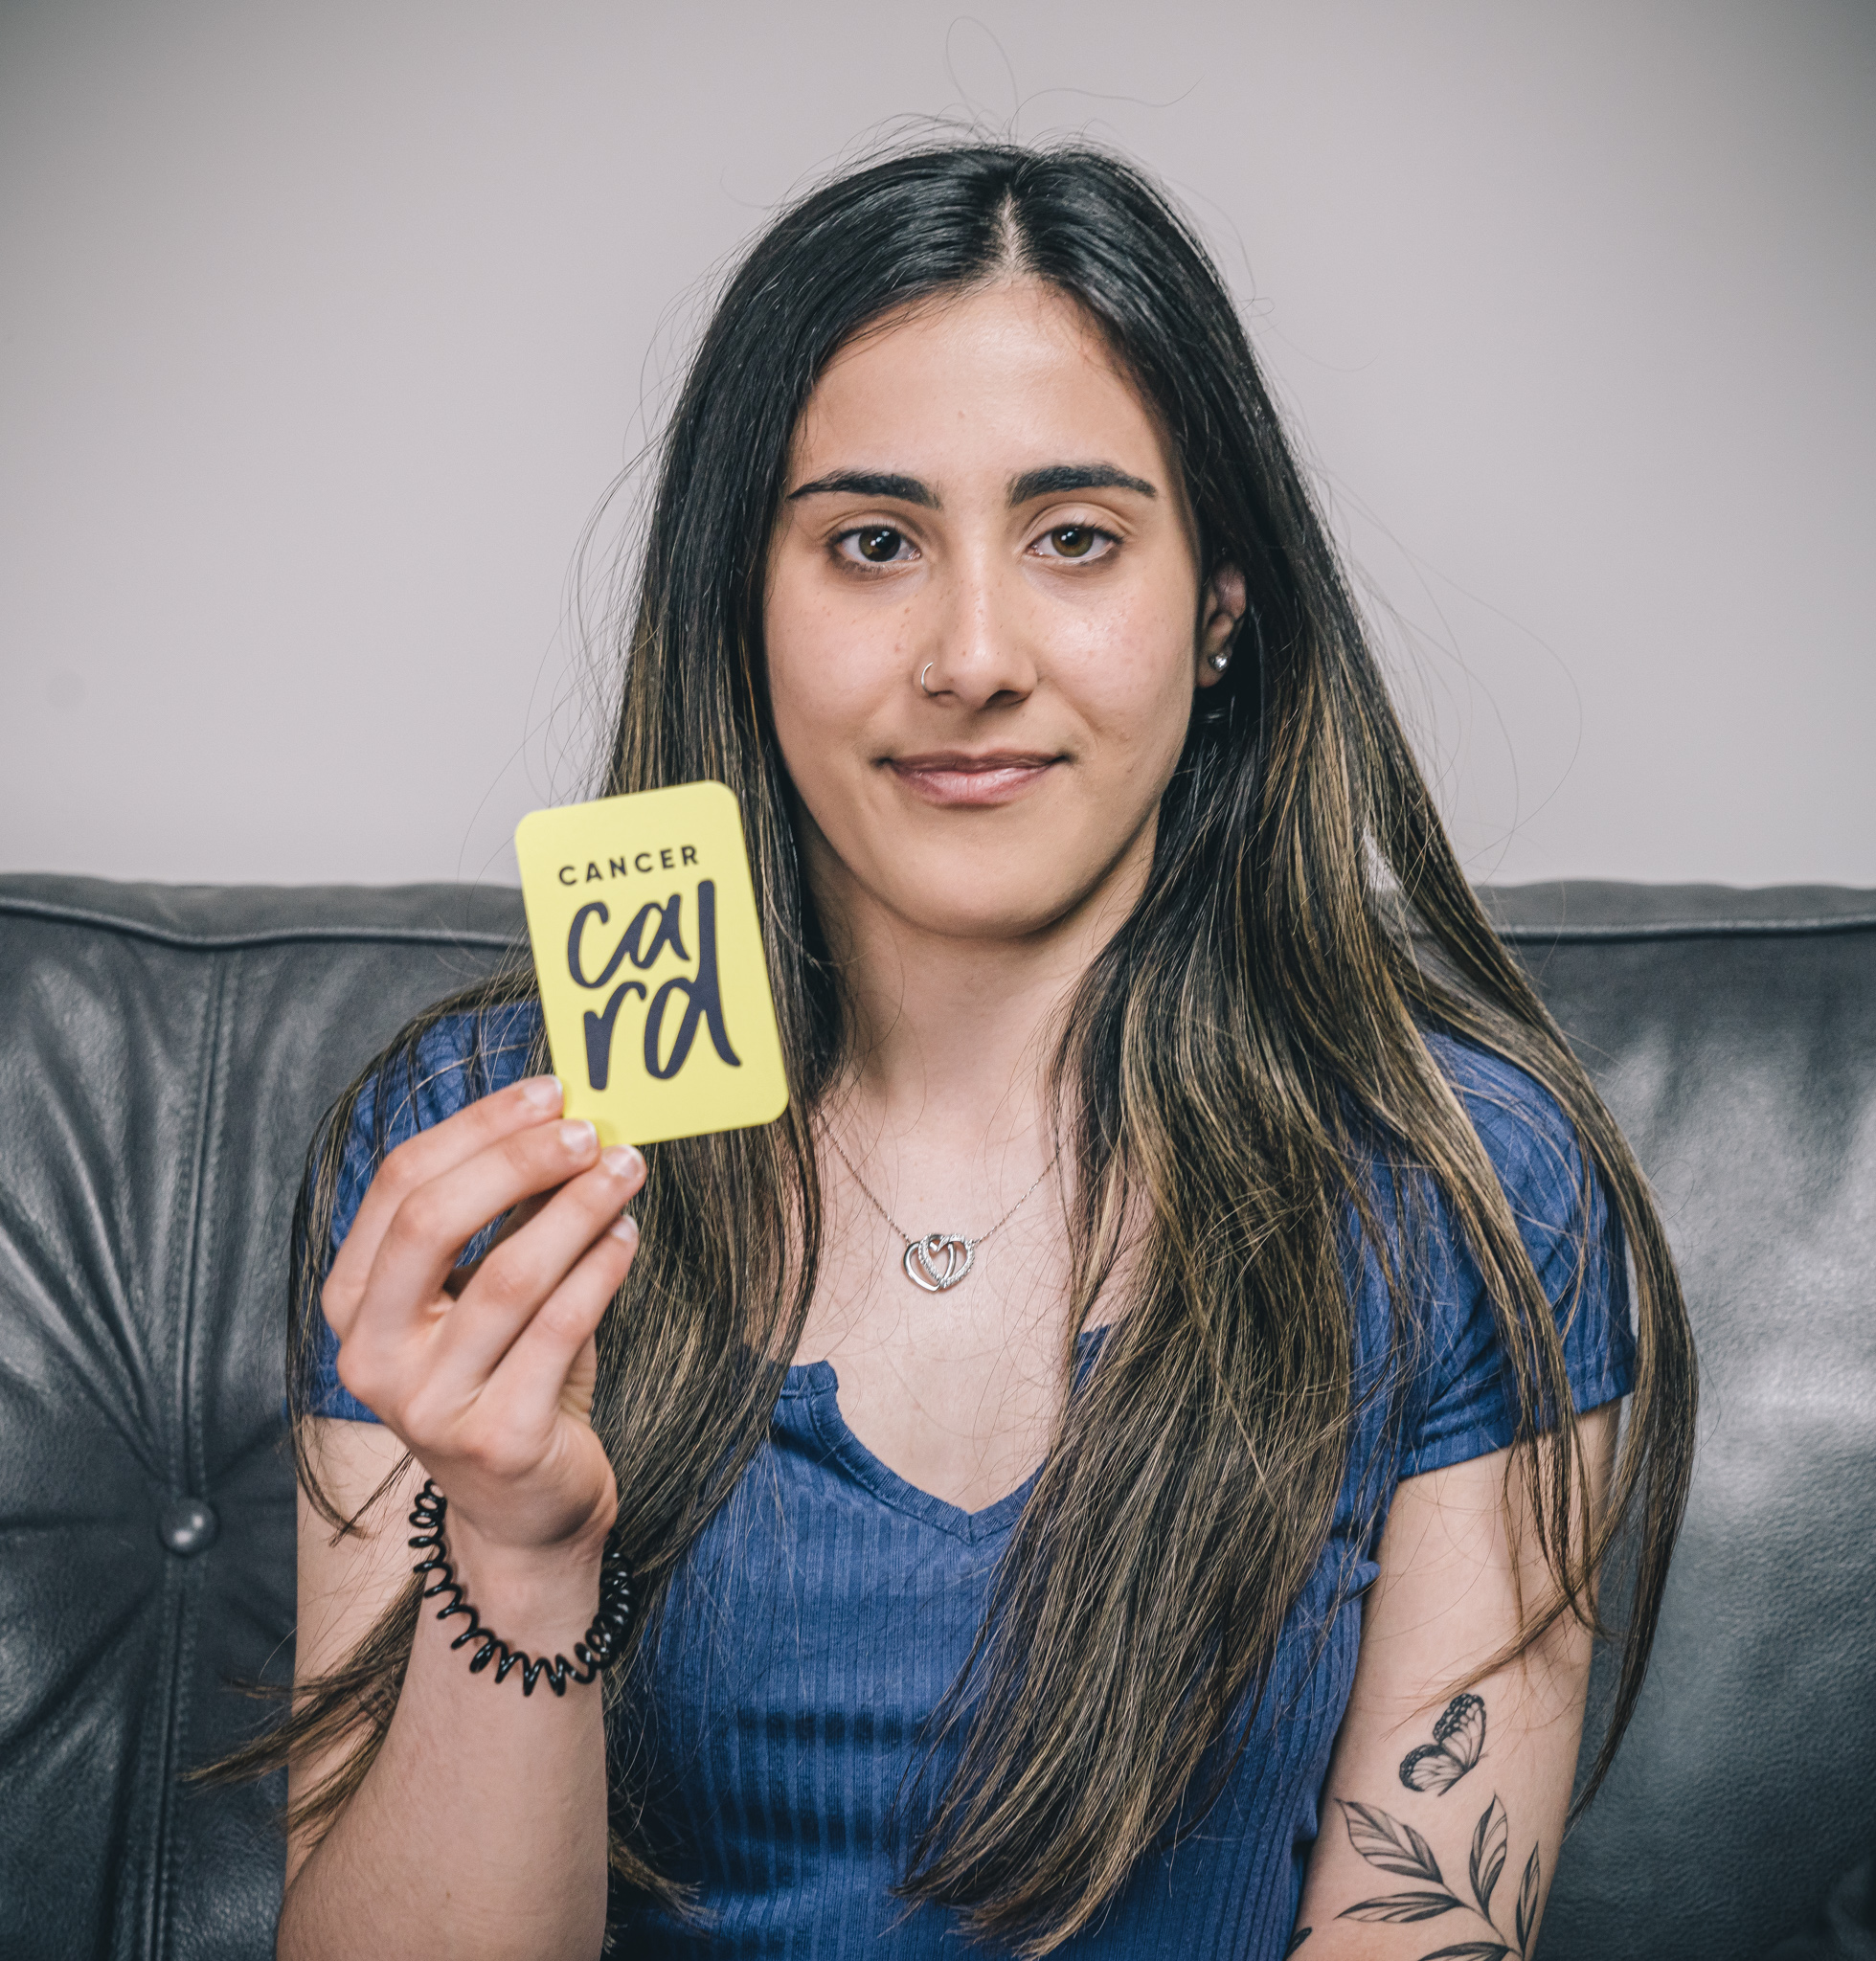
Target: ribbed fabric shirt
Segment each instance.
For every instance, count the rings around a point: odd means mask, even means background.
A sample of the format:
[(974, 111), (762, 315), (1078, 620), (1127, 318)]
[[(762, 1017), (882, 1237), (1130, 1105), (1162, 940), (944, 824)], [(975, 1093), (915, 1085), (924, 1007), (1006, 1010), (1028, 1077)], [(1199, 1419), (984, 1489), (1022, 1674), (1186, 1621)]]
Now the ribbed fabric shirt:
[[(985, 1612), (992, 1577), (1034, 1480), (973, 1514), (912, 1486), (870, 1452), (843, 1419), (836, 1370), (824, 1360), (790, 1368), (763, 1449), (689, 1556), (670, 1591), (637, 1728), (651, 1763), (649, 1827), (664, 1871), (694, 1887), (695, 1916), (683, 1920), (625, 1899), (615, 1902), (615, 1953), (662, 1957), (772, 1956), (916, 1961), (967, 1951), (955, 1915), (927, 1905), (912, 1910), (890, 1891), (901, 1869), (903, 1798), (925, 1722), (961, 1670)], [(1237, 1766), (1216, 1805), (1145, 1852), (1098, 1922), (1056, 1950), (1065, 1957), (1281, 1960), (1293, 1928), (1333, 1742), (1350, 1693), (1378, 1539), (1397, 1480), (1504, 1448), (1516, 1430), (1507, 1364), (1480, 1273), (1435, 1194), (1428, 1189), (1410, 1241), (1418, 1341), (1392, 1425), (1387, 1396), (1363, 1396), (1389, 1356), (1390, 1310), (1379, 1260), (1351, 1228), (1345, 1237), (1359, 1393), (1350, 1454), (1327, 1546), (1291, 1612)], [(1620, 1233), (1593, 1181), (1585, 1213), (1582, 1160), (1563, 1112), (1526, 1073), (1476, 1048), (1435, 1034), (1428, 1045), (1459, 1094), (1503, 1185), (1539, 1278), (1558, 1309), (1573, 1400), (1585, 1411), (1627, 1393), (1634, 1373)], [(378, 1133), (370, 1094), (362, 1100), (341, 1174), (332, 1245), (337, 1250), (383, 1151), (521, 1073), (535, 1022), (525, 1006), (485, 1021), (480, 1069), (467, 1067), (469, 1021), (445, 1022), (425, 1040), (414, 1095), (402, 1090)], [(375, 1421), (338, 1383), (328, 1330), (313, 1407), (328, 1415)], [(1392, 1178), (1371, 1182), (1384, 1233), (1399, 1247)], [(1082, 1337), (1082, 1368), (1097, 1365), (1098, 1334)]]

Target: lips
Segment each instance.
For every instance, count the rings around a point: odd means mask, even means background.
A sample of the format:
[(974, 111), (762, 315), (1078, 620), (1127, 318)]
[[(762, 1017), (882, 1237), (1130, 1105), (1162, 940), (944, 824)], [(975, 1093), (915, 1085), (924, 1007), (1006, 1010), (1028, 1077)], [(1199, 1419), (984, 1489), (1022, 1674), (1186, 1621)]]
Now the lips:
[(983, 753), (938, 752), (885, 759), (886, 767), (921, 800), (941, 807), (992, 807), (1012, 802), (1033, 788), (1063, 760), (1059, 755), (1026, 752), (1000, 751)]

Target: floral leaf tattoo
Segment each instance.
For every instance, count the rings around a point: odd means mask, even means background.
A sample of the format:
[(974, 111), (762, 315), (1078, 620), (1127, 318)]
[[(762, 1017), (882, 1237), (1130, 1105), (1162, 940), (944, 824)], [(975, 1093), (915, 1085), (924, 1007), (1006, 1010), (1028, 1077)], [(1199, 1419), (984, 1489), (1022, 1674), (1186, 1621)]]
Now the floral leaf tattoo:
[(1516, 1937), (1521, 1953), (1527, 1951), (1535, 1920), (1535, 1912), (1541, 1882), (1541, 1867), (1538, 1848), (1534, 1847), (1526, 1866), (1520, 1887), (1515, 1919)]
[(1377, 1809), (1345, 1800), (1338, 1800), (1344, 1811), (1351, 1846), (1367, 1862), (1385, 1871), (1444, 1887), (1445, 1882), (1430, 1844), (1415, 1829)]
[(1433, 1918), (1460, 1907), (1463, 1904), (1451, 1894), (1444, 1892), (1412, 1892), (1384, 1897), (1360, 1903), (1342, 1911), (1338, 1918), (1368, 1923), (1392, 1924), (1410, 1924)]
[[(1470, 1905), (1448, 1887), (1429, 1842), (1410, 1825), (1374, 1807), (1340, 1799), (1352, 1848), (1371, 1866), (1431, 1883), (1432, 1890), (1407, 1891), (1364, 1900), (1343, 1910), (1337, 1918), (1360, 1923), (1402, 1925), (1431, 1920), (1457, 1910), (1480, 1918), (1495, 1938), (1445, 1946), (1418, 1957), (1423, 1961), (1526, 1961), (1534, 1929), (1541, 1881), (1540, 1852), (1533, 1848), (1523, 1871), (1515, 1912), (1515, 1946), (1504, 1938), (1492, 1913), (1492, 1901), (1508, 1857), (1508, 1819), (1503, 1806), (1495, 1792), (1472, 1834), (1468, 1876), (1474, 1904)], [(1288, 1952), (1293, 1953), (1310, 1930), (1304, 1927), (1294, 1937)]]
[(1294, 1932), (1288, 1945), (1285, 1950), (1285, 1961), (1297, 1951), (1310, 1936), (1313, 1930), (1311, 1927), (1305, 1926), (1299, 1928)]
[(1508, 1826), (1503, 1807), (1495, 1793), (1486, 1811), (1480, 1817), (1473, 1838), (1469, 1865), (1469, 1875), (1473, 1892), (1482, 1915), (1491, 1919), (1491, 1896), (1506, 1860), (1508, 1846)]

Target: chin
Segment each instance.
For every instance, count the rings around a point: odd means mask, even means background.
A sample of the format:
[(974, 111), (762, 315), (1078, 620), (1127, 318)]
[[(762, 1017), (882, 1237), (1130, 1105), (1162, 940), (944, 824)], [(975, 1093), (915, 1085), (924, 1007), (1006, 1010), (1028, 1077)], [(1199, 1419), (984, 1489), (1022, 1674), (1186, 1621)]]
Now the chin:
[(1031, 880), (973, 879), (955, 875), (939, 880), (930, 880), (892, 893), (889, 901), (901, 917), (919, 932), (947, 938), (991, 942), (1022, 940), (1050, 930), (1090, 894), (1083, 887), (1039, 890)]

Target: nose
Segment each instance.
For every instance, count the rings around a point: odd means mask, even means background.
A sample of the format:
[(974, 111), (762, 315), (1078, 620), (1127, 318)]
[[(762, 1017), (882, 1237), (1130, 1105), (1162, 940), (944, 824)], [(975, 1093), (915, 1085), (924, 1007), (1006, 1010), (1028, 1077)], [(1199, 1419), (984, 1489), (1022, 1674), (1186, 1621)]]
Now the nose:
[(941, 705), (974, 710), (1015, 704), (1027, 698), (1036, 687), (1040, 675), (1020, 581), (1008, 576), (995, 563), (972, 560), (950, 565), (937, 586), (926, 633), (920, 637), (915, 678), (925, 696)]

